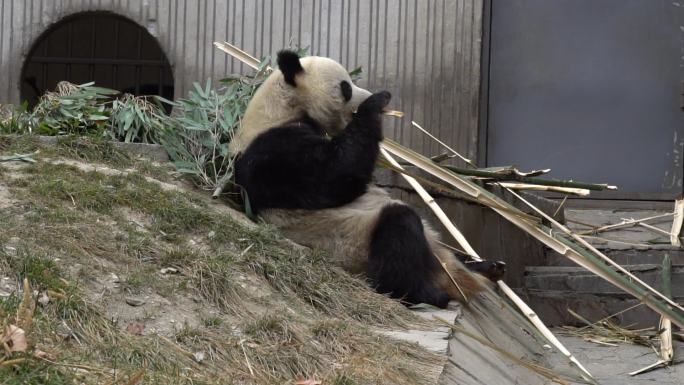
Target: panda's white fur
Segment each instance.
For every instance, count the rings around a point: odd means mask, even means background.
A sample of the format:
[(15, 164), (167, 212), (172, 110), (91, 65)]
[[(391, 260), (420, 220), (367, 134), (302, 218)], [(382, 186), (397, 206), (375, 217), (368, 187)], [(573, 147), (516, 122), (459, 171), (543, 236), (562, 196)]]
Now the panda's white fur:
[[(297, 92), (293, 93), (293, 87), (286, 83), (282, 72), (276, 69), (259, 88), (250, 102), (237, 133), (229, 145), (231, 153), (236, 154), (241, 153), (259, 135), (267, 130), (301, 118), (306, 114), (330, 131), (331, 135), (343, 129), (351, 119), (353, 113), (362, 101), (371, 96), (370, 92), (355, 85), (344, 67), (330, 58), (312, 56), (299, 59), (306, 74), (307, 80), (298, 84)], [(339, 93), (335, 93), (337, 84), (343, 80), (348, 81), (352, 88), (352, 99), (347, 103), (341, 102)]]
[[(344, 67), (333, 60), (321, 57), (307, 57), (300, 60), (304, 72), (295, 76), (296, 88), (287, 83), (282, 72), (278, 70), (274, 71), (255, 94), (248, 107), (240, 128), (230, 145), (232, 152), (238, 154), (244, 152), (257, 137), (274, 128), (309, 117), (315, 121), (331, 135), (344, 129), (361, 103), (369, 97), (371, 93), (354, 85)], [(258, 213), (267, 223), (275, 225), (285, 236), (301, 244), (327, 251), (333, 257), (333, 262), (353, 274), (362, 274), (367, 272), (372, 229), (376, 226), (381, 212), (386, 206), (394, 204), (405, 205), (401, 201), (391, 198), (387, 192), (377, 187), (369, 186), (367, 191), (350, 203), (341, 206), (316, 210), (300, 209), (265, 208)], [(423, 220), (424, 235), (434, 256), (447, 266), (451, 276), (440, 270), (433, 275), (433, 284), (448, 294), (450, 298), (464, 301), (461, 290), (469, 297), (482, 289), (484, 280), (468, 271), (452, 252), (438, 242), (438, 234)], [(337, 86), (342, 80), (353, 84), (351, 100), (344, 104)], [(458, 288), (453, 282), (452, 278), (458, 282)]]

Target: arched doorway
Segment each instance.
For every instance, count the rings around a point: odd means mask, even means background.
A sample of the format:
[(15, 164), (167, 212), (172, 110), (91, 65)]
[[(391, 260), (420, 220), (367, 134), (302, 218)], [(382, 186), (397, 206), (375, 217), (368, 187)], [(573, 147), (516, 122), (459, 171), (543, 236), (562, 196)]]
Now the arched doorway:
[(58, 82), (64, 80), (77, 84), (94, 81), (97, 86), (105, 87), (136, 95), (159, 95), (172, 100), (174, 87), (173, 74), (169, 61), (155, 38), (145, 29), (127, 18), (108, 12), (83, 12), (65, 18), (50, 28), (40, 36), (33, 46), (23, 66), (21, 81), (21, 101), (27, 100), (31, 107), (35, 105), (38, 99), (44, 92), (53, 90)]

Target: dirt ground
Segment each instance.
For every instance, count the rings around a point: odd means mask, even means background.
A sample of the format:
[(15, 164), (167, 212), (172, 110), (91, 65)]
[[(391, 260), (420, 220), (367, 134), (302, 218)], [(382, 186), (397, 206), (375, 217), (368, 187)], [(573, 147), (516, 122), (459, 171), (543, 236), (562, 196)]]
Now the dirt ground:
[[(628, 373), (645, 367), (657, 361), (657, 357), (653, 350), (647, 347), (630, 344), (622, 344), (617, 347), (605, 346), (585, 341), (578, 337), (570, 336), (564, 336), (559, 333), (557, 335), (561, 341), (597, 379), (601, 385), (684, 385), (684, 362), (666, 368), (662, 368), (632, 377)], [(684, 355), (684, 343), (675, 341), (675, 355), (681, 362)]]

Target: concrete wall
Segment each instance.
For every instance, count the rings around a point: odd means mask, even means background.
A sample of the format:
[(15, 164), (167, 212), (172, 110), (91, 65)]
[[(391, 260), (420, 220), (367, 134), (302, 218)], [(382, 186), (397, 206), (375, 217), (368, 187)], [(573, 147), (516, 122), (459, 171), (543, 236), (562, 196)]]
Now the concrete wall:
[(394, 94), (393, 106), (407, 113), (402, 121), (390, 121), (386, 134), (430, 156), (440, 152), (438, 146), (409, 126), (412, 118), (465, 155), (474, 158), (476, 154), (478, 133), (481, 37), (483, 0), (165, 0), (0, 0), (0, 103), (16, 103), (20, 102), (19, 81), (23, 63), (34, 42), (50, 25), (71, 14), (91, 10), (106, 10), (125, 16), (135, 21), (157, 37), (174, 70), (176, 96), (184, 95), (193, 82), (211, 77), (218, 79), (229, 73), (248, 70), (240, 64), (214, 49), (211, 43), (216, 40), (226, 40), (234, 43), (258, 57), (273, 53), (289, 45), (308, 46), (312, 54), (328, 56), (340, 61), (349, 68), (363, 66), (365, 73), (360, 85), (373, 89), (387, 89)]

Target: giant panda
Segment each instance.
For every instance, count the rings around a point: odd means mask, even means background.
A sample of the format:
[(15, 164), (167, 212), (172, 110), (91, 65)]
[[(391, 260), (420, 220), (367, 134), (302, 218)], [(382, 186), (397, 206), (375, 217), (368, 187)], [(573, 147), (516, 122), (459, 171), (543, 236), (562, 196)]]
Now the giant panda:
[[(230, 144), (231, 153), (237, 154), (235, 165), (235, 182), (243, 189), (252, 212), (276, 227), (287, 237), (298, 243), (327, 251), (336, 263), (352, 274), (363, 274), (377, 291), (398, 299), (407, 305), (425, 303), (444, 308), (452, 298), (465, 303), (484, 287), (485, 281), (480, 275), (472, 274), (453, 252), (440, 244), (436, 233), (406, 204), (390, 197), (387, 192), (371, 184), (372, 175), (379, 152), (379, 142), (383, 139), (381, 115), (392, 97), (388, 91), (372, 93), (356, 86), (343, 66), (332, 59), (314, 56), (301, 58), (294, 52), (285, 50), (278, 53), (277, 60), (278, 67), (259, 88), (248, 106), (240, 127)], [(474, 268), (496, 274), (503, 274), (503, 265), (499, 263), (485, 263)], [(445, 263), (450, 274), (446, 273), (440, 263)]]

